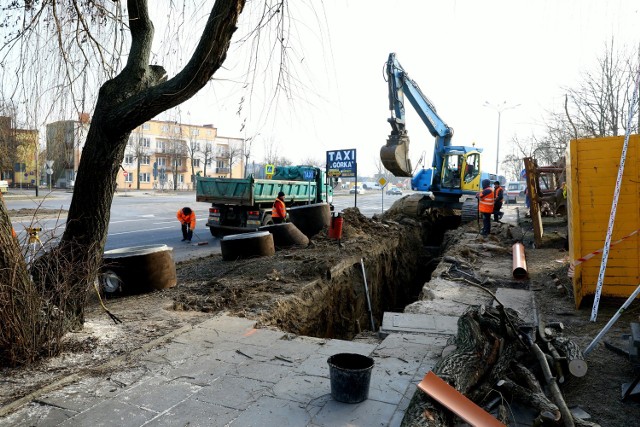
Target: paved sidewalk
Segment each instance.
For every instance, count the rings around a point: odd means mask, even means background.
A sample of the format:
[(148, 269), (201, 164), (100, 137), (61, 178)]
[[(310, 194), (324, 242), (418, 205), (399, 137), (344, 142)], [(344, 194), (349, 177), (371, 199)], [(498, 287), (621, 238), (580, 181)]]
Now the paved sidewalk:
[[(0, 426), (235, 426), (399, 426), (417, 384), (439, 359), (449, 334), (433, 330), (420, 334), (398, 332), (389, 335), (379, 344), (302, 337), (268, 329), (253, 329), (254, 323), (246, 319), (220, 315), (176, 336), (169, 342), (137, 356), (140, 362), (136, 368), (116, 372), (107, 377), (88, 377), (40, 397), (0, 421)], [(330, 392), (328, 357), (338, 353), (359, 353), (375, 359), (368, 399), (358, 404), (345, 404), (332, 400)]]

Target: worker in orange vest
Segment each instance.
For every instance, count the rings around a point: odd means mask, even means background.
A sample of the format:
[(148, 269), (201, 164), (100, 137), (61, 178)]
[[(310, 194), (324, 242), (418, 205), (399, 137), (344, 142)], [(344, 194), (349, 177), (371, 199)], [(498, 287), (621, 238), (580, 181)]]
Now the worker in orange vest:
[(286, 207), (284, 199), (285, 199), (285, 192), (280, 191), (276, 199), (273, 204), (272, 211), (272, 219), (275, 224), (280, 224), (285, 222), (286, 216)]
[(488, 179), (483, 179), (482, 184), (483, 190), (476, 195), (479, 201), (479, 211), (482, 216), (483, 220), (483, 227), (480, 233), (481, 235), (485, 236), (489, 234), (491, 230), (491, 215), (493, 214), (494, 206), (494, 192), (491, 186), (491, 181)]
[(188, 207), (184, 207), (177, 212), (177, 218), (181, 224), (181, 228), (183, 237), (182, 242), (186, 241), (190, 242), (192, 238), (193, 233), (196, 223), (196, 217), (195, 213)]
[(505, 212), (501, 212), (501, 207), (502, 209), (504, 197), (503, 196), (504, 192), (504, 188), (501, 186), (499, 181), (494, 181), (494, 208), (493, 213), (495, 222), (501, 222), (500, 220), (503, 216)]

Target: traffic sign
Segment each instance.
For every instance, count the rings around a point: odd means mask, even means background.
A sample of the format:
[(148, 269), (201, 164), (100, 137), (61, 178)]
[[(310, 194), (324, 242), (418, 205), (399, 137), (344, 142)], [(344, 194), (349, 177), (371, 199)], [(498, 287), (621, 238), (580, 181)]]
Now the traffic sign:
[(52, 167), (54, 163), (54, 161), (52, 160), (47, 160), (45, 163), (48, 168), (52, 168)]
[(271, 164), (266, 164), (265, 167), (265, 174), (268, 175), (273, 175), (274, 173), (275, 165)]
[(313, 180), (314, 176), (314, 170), (306, 169), (308, 170), (304, 170), (303, 175), (304, 180), (309, 181)]
[(128, 172), (126, 171), (123, 172), (124, 177), (127, 177), (128, 176)]
[(380, 177), (377, 182), (378, 182), (381, 187), (383, 187), (387, 184), (387, 180), (383, 177)]
[(47, 168), (46, 171), (47, 174), (50, 175), (53, 173), (53, 169), (49, 168)]

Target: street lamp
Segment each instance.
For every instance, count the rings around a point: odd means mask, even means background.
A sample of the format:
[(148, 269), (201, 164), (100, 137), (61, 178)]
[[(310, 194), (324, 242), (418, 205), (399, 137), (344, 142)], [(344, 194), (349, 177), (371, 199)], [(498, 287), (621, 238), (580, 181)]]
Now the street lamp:
[(494, 105), (485, 100), (483, 106), (488, 107), (494, 110), (498, 113), (497, 140), (496, 149), (496, 175), (498, 175), (499, 159), (500, 130), (501, 118), (502, 111), (518, 108), (521, 104), (512, 105), (508, 105), (506, 101), (504, 101), (498, 105)]

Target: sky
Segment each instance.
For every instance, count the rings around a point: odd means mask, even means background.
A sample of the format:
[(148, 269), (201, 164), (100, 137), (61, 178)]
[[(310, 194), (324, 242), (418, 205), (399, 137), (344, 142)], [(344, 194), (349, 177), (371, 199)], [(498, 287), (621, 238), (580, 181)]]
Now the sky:
[[(395, 52), (400, 63), (435, 106), (440, 117), (455, 131), (452, 141), (454, 145), (475, 145), (484, 149), (483, 169), (495, 170), (498, 123), (498, 111), (484, 104), (514, 106), (501, 113), (500, 140), (500, 158), (511, 152), (509, 141), (515, 135), (523, 139), (540, 132), (547, 111), (561, 111), (567, 86), (575, 88), (584, 72), (594, 69), (608, 42), (613, 38), (618, 49), (634, 52), (640, 42), (640, 3), (636, 0), (484, 0), (396, 0), (389, 2), (378, 0), (320, 0), (312, 2), (313, 8), (300, 7), (294, 11), (295, 42), (291, 50), (296, 61), (290, 100), (275, 102), (271, 100), (273, 73), (261, 73), (253, 80), (251, 102), (242, 82), (248, 55), (247, 45), (238, 43), (243, 27), (239, 30), (222, 70), (202, 92), (182, 106), (194, 124), (214, 123), (220, 136), (254, 138), (251, 160), (262, 162), (265, 144), (275, 144), (279, 154), (297, 163), (309, 158), (323, 160), (327, 150), (356, 149), (360, 176), (376, 173), (375, 163), (390, 131), (387, 87), (383, 67), (390, 53)], [(434, 138), (409, 105), (406, 124), (411, 140), (410, 154), (415, 166), (422, 153), (426, 153), (427, 167), (431, 164)], [(247, 9), (241, 18), (247, 26), (252, 15)], [(237, 113), (243, 97), (241, 114)]]

